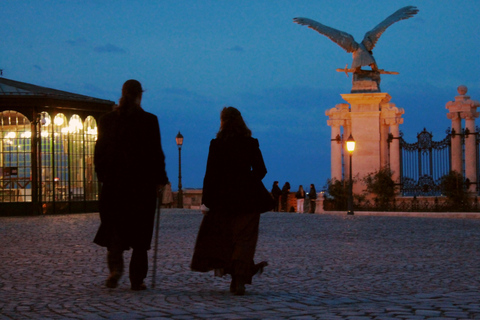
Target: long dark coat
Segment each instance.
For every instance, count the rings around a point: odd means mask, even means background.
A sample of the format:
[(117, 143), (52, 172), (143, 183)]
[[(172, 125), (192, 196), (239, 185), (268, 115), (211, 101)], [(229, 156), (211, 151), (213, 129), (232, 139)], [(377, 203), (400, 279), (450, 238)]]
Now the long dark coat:
[(98, 126), (98, 138), (95, 148), (94, 162), (98, 178), (102, 185), (99, 202), (101, 224), (94, 241), (98, 245), (108, 247), (112, 245), (113, 241), (120, 242), (123, 249), (135, 248), (144, 249), (150, 249), (154, 222), (156, 203), (156, 186), (166, 184), (168, 180), (165, 169), (165, 159), (161, 144), (160, 130), (157, 117), (139, 108), (127, 114), (116, 110), (109, 113), (100, 118)]
[[(203, 189), (203, 197), (202, 201), (210, 210), (203, 219), (199, 232), (191, 265), (191, 270), (205, 272), (214, 269), (223, 269), (230, 274), (233, 260), (240, 260), (246, 264), (246, 268), (252, 271), (247, 276), (247, 283), (251, 283), (254, 265), (253, 260), (258, 236), (259, 212), (255, 212), (256, 205), (252, 194), (255, 181), (261, 181), (267, 172), (257, 139), (245, 137), (239, 137), (226, 140), (215, 139), (211, 141)], [(242, 241), (242, 250), (238, 250), (238, 241)]]
[(253, 194), (255, 190), (253, 187), (257, 181), (261, 181), (267, 172), (257, 139), (246, 137), (238, 137), (225, 140), (213, 139), (210, 144), (209, 153), (206, 171), (204, 179), (202, 204), (213, 210), (222, 210), (230, 212), (253, 212), (256, 205), (254, 202), (255, 198)]

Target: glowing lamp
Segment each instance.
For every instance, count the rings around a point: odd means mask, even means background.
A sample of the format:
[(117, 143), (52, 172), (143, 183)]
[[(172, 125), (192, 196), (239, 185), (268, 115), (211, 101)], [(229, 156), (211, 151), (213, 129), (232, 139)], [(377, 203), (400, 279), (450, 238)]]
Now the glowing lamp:
[(350, 134), (346, 142), (346, 147), (348, 152), (352, 153), (355, 149), (355, 145), (356, 143), (351, 134)]

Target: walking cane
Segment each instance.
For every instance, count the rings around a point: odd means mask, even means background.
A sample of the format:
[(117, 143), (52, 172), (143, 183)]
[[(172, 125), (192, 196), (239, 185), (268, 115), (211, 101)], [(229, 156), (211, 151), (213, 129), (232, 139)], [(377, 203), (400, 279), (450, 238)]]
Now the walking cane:
[(154, 247), (153, 265), (152, 284), (152, 288), (155, 288), (156, 276), (157, 262), (158, 240), (159, 233), (160, 215), (160, 210), (162, 201), (162, 197), (163, 189), (162, 189), (157, 197), (157, 204), (155, 222), (155, 235), (154, 242), (155, 240)]

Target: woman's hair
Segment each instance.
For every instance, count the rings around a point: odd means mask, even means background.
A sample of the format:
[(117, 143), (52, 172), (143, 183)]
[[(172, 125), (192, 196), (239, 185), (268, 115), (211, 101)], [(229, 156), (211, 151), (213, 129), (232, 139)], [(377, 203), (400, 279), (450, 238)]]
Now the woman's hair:
[(251, 137), (252, 133), (245, 123), (239, 110), (233, 107), (224, 107), (222, 110), (220, 115), (221, 121), (220, 129), (217, 134), (216, 137), (220, 139), (226, 139), (234, 137)]
[(118, 111), (122, 112), (126, 112), (131, 111), (137, 108), (141, 108), (137, 101), (138, 98), (142, 95), (143, 91), (142, 87), (139, 81), (131, 79), (125, 82), (122, 88), (122, 95), (119, 101)]

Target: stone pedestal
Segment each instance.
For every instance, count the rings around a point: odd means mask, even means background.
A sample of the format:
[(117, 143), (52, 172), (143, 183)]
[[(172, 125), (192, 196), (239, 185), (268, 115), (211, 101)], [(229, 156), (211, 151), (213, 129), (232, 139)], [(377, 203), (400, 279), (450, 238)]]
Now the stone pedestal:
[(365, 187), (361, 179), (369, 174), (379, 170), (381, 167), (381, 154), (383, 153), (381, 149), (381, 123), (380, 119), (381, 111), (381, 105), (389, 102), (391, 98), (387, 93), (357, 93), (355, 94), (341, 94), (342, 98), (350, 104), (350, 108), (351, 134), (356, 142), (356, 146), (352, 156), (352, 171), (353, 175), (357, 180), (353, 187), (353, 192), (357, 194), (362, 193)]
[[(343, 150), (339, 150), (338, 144), (334, 144), (333, 136), (339, 132), (339, 127), (343, 126), (343, 141), (351, 134), (356, 143), (355, 150), (352, 155), (352, 175), (355, 181), (352, 191), (356, 194), (361, 194), (365, 188), (362, 179), (367, 175), (375, 172), (384, 167), (389, 167), (394, 173), (394, 180), (399, 184), (400, 174), (399, 124), (403, 123), (401, 116), (405, 111), (401, 108), (397, 108), (394, 103), (390, 103), (391, 97), (388, 93), (376, 92), (341, 94), (342, 98), (349, 104), (340, 104), (325, 113), (329, 118), (328, 123), (332, 128), (332, 178), (338, 179), (338, 167), (342, 165), (338, 158), (339, 151), (343, 151), (343, 177), (348, 180), (349, 174), (349, 155), (343, 142)], [(393, 138), (390, 143), (390, 154), (389, 151), (389, 138)]]
[(325, 212), (324, 209), (324, 194), (321, 192), (320, 191), (317, 195), (316, 204), (315, 213), (318, 214), (316, 213), (320, 214)]
[(380, 92), (380, 75), (378, 72), (366, 70), (362, 70), (353, 73), (352, 86), (351, 93), (367, 93)]

